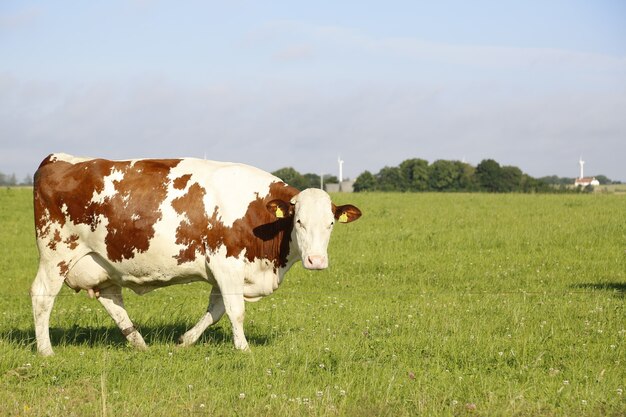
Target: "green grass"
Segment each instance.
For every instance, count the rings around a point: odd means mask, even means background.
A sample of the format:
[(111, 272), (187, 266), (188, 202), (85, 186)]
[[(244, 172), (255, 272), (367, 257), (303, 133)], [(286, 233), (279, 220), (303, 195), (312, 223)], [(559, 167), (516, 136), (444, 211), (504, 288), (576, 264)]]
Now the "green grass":
[(334, 196), (338, 203), (354, 202), (365, 214), (359, 222), (336, 227), (330, 246), (331, 268), (315, 274), (295, 265), (276, 294), (247, 306), (246, 331), (253, 353), (235, 352), (227, 318), (208, 330), (196, 346), (179, 350), (174, 341), (203, 314), (211, 287), (200, 283), (163, 289), (141, 297), (125, 291), (128, 311), (151, 347), (144, 353), (130, 349), (98, 302), (64, 288), (55, 305), (51, 321), (54, 358), (36, 356), (28, 289), (37, 269), (30, 190), (0, 189), (0, 264), (3, 286), (0, 296), (0, 415), (39, 416), (226, 416), (239, 415), (302, 416), (342, 415), (357, 416), (468, 415), (623, 416), (626, 412), (626, 198), (616, 195), (357, 194)]

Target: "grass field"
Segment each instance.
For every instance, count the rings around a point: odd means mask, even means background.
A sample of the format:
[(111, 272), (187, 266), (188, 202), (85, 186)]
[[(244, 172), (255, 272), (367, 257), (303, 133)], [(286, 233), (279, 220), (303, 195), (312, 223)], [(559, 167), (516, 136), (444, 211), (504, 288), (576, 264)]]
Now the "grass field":
[(246, 331), (253, 352), (249, 354), (234, 351), (228, 319), (208, 329), (197, 345), (182, 350), (174, 345), (177, 338), (196, 322), (206, 308), (210, 287), (199, 283), (159, 290), (141, 297), (125, 292), (128, 311), (151, 347), (144, 353), (130, 349), (98, 302), (64, 288), (55, 305), (51, 321), (54, 357), (44, 359), (36, 355), (28, 289), (37, 269), (30, 189), (0, 189), (0, 267), (3, 285), (0, 294), (0, 416), (325, 416), (330, 415), (369, 416), (457, 415), (506, 416), (622, 416), (626, 414), (626, 197), (617, 195), (359, 194), (334, 196), (338, 203), (352, 202), (365, 212), (361, 221), (336, 227), (330, 246), (331, 268), (313, 273), (295, 265), (276, 294), (247, 306)]

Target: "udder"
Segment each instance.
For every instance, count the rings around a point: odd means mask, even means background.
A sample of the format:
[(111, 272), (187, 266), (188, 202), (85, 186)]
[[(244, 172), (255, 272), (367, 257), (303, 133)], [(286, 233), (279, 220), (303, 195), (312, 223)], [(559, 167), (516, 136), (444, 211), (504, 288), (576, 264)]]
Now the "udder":
[(77, 291), (84, 290), (88, 291), (90, 295), (96, 295), (100, 288), (105, 287), (110, 279), (109, 274), (95, 254), (91, 253), (85, 256), (76, 262), (74, 266), (67, 273), (65, 281), (69, 287)]

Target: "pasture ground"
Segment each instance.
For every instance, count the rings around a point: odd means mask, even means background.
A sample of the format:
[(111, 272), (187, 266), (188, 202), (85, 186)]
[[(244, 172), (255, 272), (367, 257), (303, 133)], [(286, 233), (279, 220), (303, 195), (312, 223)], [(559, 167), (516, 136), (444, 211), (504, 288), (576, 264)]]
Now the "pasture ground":
[(246, 331), (253, 353), (245, 354), (234, 350), (227, 318), (208, 330), (195, 347), (176, 348), (176, 339), (197, 321), (206, 308), (210, 287), (202, 283), (166, 288), (140, 297), (125, 291), (127, 310), (151, 347), (145, 352), (132, 351), (98, 302), (64, 288), (56, 302), (51, 321), (54, 357), (42, 358), (34, 353), (34, 334), (28, 290), (38, 266), (33, 230), (31, 191), (26, 189), (0, 189), (0, 269), (3, 283), (0, 296), (0, 416), (411, 416), (418, 415), (467, 416), (622, 416), (626, 414), (626, 198), (618, 195), (360, 194), (333, 196), (340, 203), (351, 202), (363, 209), (364, 217), (356, 223), (337, 226), (330, 244), (331, 268), (313, 273), (295, 265), (276, 294), (247, 306)]

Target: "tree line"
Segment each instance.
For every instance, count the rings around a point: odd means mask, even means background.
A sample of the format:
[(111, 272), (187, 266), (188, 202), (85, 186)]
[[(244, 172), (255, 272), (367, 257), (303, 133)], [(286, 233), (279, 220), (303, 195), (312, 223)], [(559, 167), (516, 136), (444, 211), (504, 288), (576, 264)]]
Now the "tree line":
[[(573, 188), (574, 178), (562, 178), (555, 176), (536, 178), (522, 172), (520, 168), (513, 166), (503, 166), (493, 159), (484, 159), (475, 167), (465, 162), (448, 160), (437, 160), (430, 164), (426, 159), (413, 158), (405, 160), (396, 167), (385, 166), (376, 175), (367, 170), (358, 176), (353, 186), (355, 192), (379, 191), (388, 192), (420, 192), (429, 191), (462, 192), (493, 192), (497, 193), (516, 192), (528, 193), (533, 192), (549, 193), (560, 192), (581, 192), (581, 188)], [(272, 173), (298, 189), (313, 187), (320, 187), (320, 176), (315, 174), (301, 174), (292, 167), (278, 169)], [(603, 184), (615, 183), (602, 174), (595, 177)], [(324, 176), (324, 184), (339, 182), (336, 176)], [(587, 187), (584, 191), (592, 191), (592, 187)]]
[[(542, 177), (538, 179), (547, 183), (558, 186), (563, 185), (569, 185), (574, 184), (575, 178), (567, 177), (559, 177), (555, 175)], [(598, 175), (593, 177), (602, 185), (619, 184), (623, 183), (620, 181), (615, 181), (610, 179), (604, 175)]]
[(33, 185), (33, 180), (31, 176), (27, 175), (23, 180), (19, 181), (18, 180), (15, 174), (6, 175), (0, 171), (0, 186), (28, 186)]
[(480, 162), (476, 167), (462, 161), (438, 160), (431, 163), (423, 159), (413, 158), (404, 161), (395, 167), (384, 167), (376, 174), (366, 171), (358, 176), (354, 185), (354, 190), (358, 192), (371, 191), (397, 191), (401, 192), (432, 191), (474, 192), (478, 191), (493, 192), (550, 192), (555, 190), (549, 184), (525, 174), (516, 166), (502, 166), (493, 159), (486, 159)]

